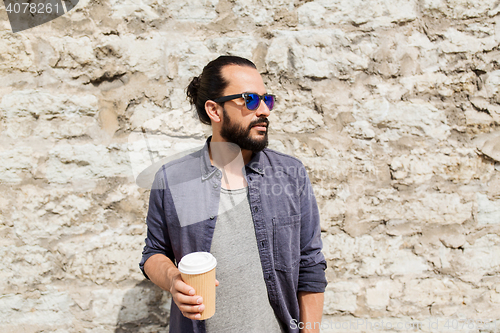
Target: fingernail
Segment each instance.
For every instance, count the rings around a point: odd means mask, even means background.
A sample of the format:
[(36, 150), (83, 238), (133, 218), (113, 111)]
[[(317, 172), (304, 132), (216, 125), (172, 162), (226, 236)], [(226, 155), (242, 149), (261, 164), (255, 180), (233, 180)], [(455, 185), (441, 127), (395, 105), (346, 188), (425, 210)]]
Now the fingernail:
[(197, 299), (197, 303), (200, 304), (201, 304), (203, 300), (202, 297), (200, 297)]
[(204, 311), (205, 307), (203, 304), (198, 307), (199, 312), (200, 312)]
[(194, 295), (195, 293), (194, 289), (192, 289), (189, 291), (189, 295)]
[(195, 314), (195, 319), (200, 319), (201, 317), (200, 313), (199, 315), (198, 313), (196, 316)]

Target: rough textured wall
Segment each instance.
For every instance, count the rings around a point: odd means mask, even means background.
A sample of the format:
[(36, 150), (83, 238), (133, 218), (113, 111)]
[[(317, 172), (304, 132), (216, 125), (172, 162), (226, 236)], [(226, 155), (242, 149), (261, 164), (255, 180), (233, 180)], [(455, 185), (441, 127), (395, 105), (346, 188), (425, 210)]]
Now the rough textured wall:
[(278, 96), (279, 104), (270, 116), (272, 148), (300, 157), (310, 173), (321, 213), (329, 285), (326, 294), (323, 331), (381, 331), (391, 325), (426, 331), (453, 330), (451, 319), (471, 331), (493, 331), (493, 321), (500, 318), (500, 86), (500, 3), (495, 0), (330, 0), (308, 1), (258, 0), (200, 0), (178, 1), (82, 0), (72, 12), (44, 25), (16, 34), (11, 33), (4, 7), (0, 8), (0, 293), (0, 327), (2, 332), (167, 332), (169, 296), (145, 280), (138, 268), (145, 232), (148, 190), (137, 185), (134, 178), (152, 162), (201, 145), (210, 129), (199, 124), (185, 99), (185, 87), (209, 60), (226, 53), (252, 58), (264, 76), (268, 90)]

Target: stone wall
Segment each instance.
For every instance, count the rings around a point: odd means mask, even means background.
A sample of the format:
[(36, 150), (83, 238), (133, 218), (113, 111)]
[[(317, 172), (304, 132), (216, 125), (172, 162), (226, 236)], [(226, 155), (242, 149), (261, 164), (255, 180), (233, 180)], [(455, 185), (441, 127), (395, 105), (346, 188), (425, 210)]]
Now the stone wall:
[(179, 1), (81, 0), (73, 11), (49, 23), (15, 34), (11, 32), (4, 6), (0, 10), (0, 254), (0, 327), (2, 332), (167, 332), (169, 296), (144, 279), (138, 268), (146, 229), (144, 221), (148, 202), (147, 182), (135, 179), (149, 164), (201, 145), (211, 129), (198, 123), (185, 98), (185, 87), (207, 62), (224, 53), (252, 58), (262, 73), (269, 92), (276, 93), (279, 103), (270, 117), (272, 148), (299, 157), (307, 167), (317, 197), (322, 219), (324, 253), (328, 261), (323, 332), (358, 331), (435, 331), (464, 329), (491, 333), (500, 325), (500, 256), (500, 3), (496, 0), (329, 0), (307, 1), (259, 0), (199, 0)]

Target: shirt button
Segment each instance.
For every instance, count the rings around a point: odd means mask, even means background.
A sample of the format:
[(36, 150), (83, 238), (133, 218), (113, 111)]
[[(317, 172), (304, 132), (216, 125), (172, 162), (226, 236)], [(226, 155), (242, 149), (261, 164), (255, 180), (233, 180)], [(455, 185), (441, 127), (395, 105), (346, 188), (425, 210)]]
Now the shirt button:
[(219, 178), (221, 175), (221, 171), (217, 171), (217, 173), (216, 173)]
[(262, 170), (264, 169), (260, 168), (257, 170), (262, 173), (264, 171)]
[(258, 212), (258, 207), (254, 207), (254, 211), (257, 212)]
[(213, 215), (211, 215), (210, 218), (212, 220), (216, 217)]
[(218, 187), (218, 184), (214, 184), (213, 187), (216, 188)]

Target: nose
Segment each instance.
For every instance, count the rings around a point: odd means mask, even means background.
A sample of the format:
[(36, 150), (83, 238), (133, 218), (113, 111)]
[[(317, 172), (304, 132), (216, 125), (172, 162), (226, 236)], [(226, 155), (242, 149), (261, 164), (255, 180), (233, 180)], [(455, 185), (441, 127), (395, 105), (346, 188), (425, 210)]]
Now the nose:
[(270, 111), (265, 102), (261, 100), (259, 106), (255, 112), (257, 117), (267, 117), (270, 115)]

